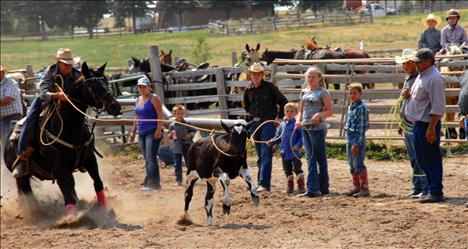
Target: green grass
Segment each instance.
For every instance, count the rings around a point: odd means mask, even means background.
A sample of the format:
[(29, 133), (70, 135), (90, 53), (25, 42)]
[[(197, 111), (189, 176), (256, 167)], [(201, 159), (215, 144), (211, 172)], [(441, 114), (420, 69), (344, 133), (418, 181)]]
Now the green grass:
[[(253, 46), (260, 42), (262, 51), (266, 48), (273, 50), (287, 50), (300, 47), (308, 36), (315, 35), (319, 45), (329, 44), (333, 47), (358, 47), (361, 40), (365, 42), (367, 49), (395, 48), (416, 47), (419, 35), (424, 29), (420, 20), (427, 15), (423, 14), (415, 14), (408, 16), (391, 16), (383, 18), (376, 18), (373, 24), (364, 24), (349, 26), (325, 27), (310, 29), (305, 29), (257, 34), (251, 34), (236, 36), (224, 36), (219, 34), (211, 33), (207, 30), (160, 34), (152, 33), (136, 35), (132, 34), (100, 37), (92, 40), (84, 37), (72, 39), (68, 37), (53, 39), (46, 41), (11, 41), (11, 37), (1, 37), (1, 63), (11, 69), (24, 68), (26, 64), (32, 64), (34, 70), (54, 62), (53, 57), (57, 49), (61, 47), (71, 48), (76, 56), (81, 56), (92, 65), (99, 65), (107, 61), (109, 66), (126, 66), (131, 55), (140, 58), (148, 56), (148, 46), (157, 45), (164, 50), (173, 49), (173, 55), (186, 58), (191, 60), (193, 43), (200, 36), (206, 37), (213, 57), (210, 61), (212, 65), (231, 66), (231, 52), (235, 51), (239, 53), (244, 49), (246, 42)], [(461, 26), (468, 27), (468, 9), (461, 10), (462, 18)], [(438, 16), (444, 16), (439, 11)], [(444, 24), (437, 28), (442, 28)]]

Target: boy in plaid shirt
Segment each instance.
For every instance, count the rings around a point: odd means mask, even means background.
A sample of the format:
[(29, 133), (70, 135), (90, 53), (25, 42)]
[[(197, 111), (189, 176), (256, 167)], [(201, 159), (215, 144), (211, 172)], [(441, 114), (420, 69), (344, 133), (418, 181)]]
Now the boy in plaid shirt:
[(361, 99), (362, 95), (362, 85), (359, 83), (351, 83), (348, 88), (348, 93), (351, 103), (351, 104), (348, 108), (348, 114), (346, 122), (345, 129), (347, 132), (347, 153), (350, 170), (352, 175), (354, 188), (350, 191), (345, 195), (358, 197), (363, 196), (371, 196), (368, 187), (368, 179), (367, 170), (364, 164), (366, 143), (365, 133), (369, 127), (368, 108)]

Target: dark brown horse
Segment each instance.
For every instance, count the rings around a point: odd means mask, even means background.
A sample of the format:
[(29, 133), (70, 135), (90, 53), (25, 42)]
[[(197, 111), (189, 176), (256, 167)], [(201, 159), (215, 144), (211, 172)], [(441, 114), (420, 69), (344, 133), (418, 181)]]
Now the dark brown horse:
[(268, 50), (268, 48), (266, 48), (264, 52), (262, 54), (260, 60), (266, 62), (266, 65), (270, 65), (275, 59), (294, 59), (295, 56), (297, 51), (296, 49), (292, 49), (288, 51), (282, 51)]
[[(306, 46), (307, 50), (303, 48), (297, 51), (294, 59), (303, 59), (307, 60), (318, 59), (341, 59), (366, 58), (370, 58), (369, 54), (365, 51), (358, 49), (353, 48), (341, 49), (343, 48), (332, 49), (329, 47), (322, 47), (318, 46), (314, 36), (311, 36), (306, 41)], [(363, 84), (364, 89), (366, 87), (369, 89), (374, 88), (374, 83), (368, 84)], [(344, 74), (344, 71), (327, 71), (327, 73), (340, 74)], [(366, 71), (359, 70), (354, 72), (357, 74), (363, 74), (368, 72)], [(335, 90), (339, 90), (340, 87), (339, 84), (334, 84)]]

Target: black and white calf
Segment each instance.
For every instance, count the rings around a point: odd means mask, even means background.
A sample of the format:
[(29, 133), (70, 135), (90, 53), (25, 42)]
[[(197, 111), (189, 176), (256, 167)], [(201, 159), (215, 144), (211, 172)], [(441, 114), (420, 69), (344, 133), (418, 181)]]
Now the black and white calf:
[(221, 122), (222, 126), (228, 133), (219, 135), (214, 135), (198, 141), (191, 146), (189, 150), (185, 197), (185, 216), (188, 217), (188, 210), (193, 194), (194, 183), (200, 178), (206, 181), (207, 185), (207, 191), (205, 201), (205, 209), (208, 217), (208, 225), (214, 225), (212, 212), (215, 188), (218, 178), (224, 188), (223, 207), (223, 214), (230, 214), (231, 200), (229, 194), (229, 188), (230, 180), (235, 178), (240, 175), (244, 179), (248, 186), (253, 201), (257, 206), (259, 202), (259, 197), (255, 189), (250, 173), (249, 173), (246, 159), (247, 123), (243, 120), (238, 120), (232, 128)]

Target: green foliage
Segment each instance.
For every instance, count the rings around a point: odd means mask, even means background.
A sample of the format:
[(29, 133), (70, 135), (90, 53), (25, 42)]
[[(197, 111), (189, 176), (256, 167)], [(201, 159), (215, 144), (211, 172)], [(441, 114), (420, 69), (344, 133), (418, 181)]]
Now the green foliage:
[(200, 37), (194, 42), (193, 46), (192, 55), (192, 59), (196, 65), (207, 61), (211, 58), (211, 49), (205, 37)]

